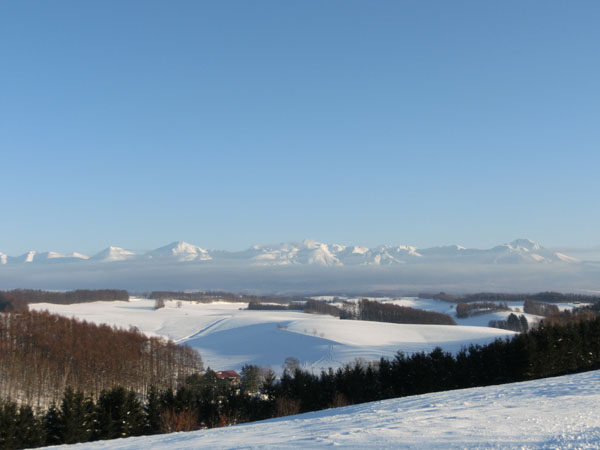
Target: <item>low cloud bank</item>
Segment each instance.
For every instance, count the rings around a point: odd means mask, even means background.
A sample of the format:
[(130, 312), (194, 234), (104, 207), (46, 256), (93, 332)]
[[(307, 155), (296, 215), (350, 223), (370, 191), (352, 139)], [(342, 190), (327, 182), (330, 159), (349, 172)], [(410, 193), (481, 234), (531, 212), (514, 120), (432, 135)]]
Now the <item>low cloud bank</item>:
[(141, 266), (124, 261), (108, 265), (103, 263), (87, 264), (83, 267), (76, 264), (63, 264), (39, 266), (6, 266), (0, 268), (0, 289), (31, 288), (35, 289), (68, 290), (82, 288), (113, 288), (139, 292), (155, 290), (221, 290), (262, 294), (304, 294), (337, 293), (358, 294), (373, 293), (410, 295), (425, 291), (431, 292), (442, 291), (461, 293), (480, 291), (509, 292), (533, 292), (551, 290), (563, 292), (600, 293), (600, 263), (569, 265), (475, 265), (440, 264), (392, 266), (315, 267), (295, 266), (276, 267), (218, 266), (196, 263), (172, 265), (166, 264), (148, 264)]

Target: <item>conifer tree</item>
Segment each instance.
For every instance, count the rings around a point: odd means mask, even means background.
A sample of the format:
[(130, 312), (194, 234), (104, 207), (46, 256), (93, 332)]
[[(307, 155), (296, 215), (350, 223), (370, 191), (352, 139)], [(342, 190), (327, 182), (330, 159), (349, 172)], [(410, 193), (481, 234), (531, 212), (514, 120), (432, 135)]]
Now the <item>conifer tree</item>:
[(61, 436), (60, 411), (56, 407), (55, 403), (52, 403), (44, 415), (42, 421), (42, 425), (46, 439), (45, 445), (57, 445), (63, 443)]
[(60, 435), (62, 443), (69, 444), (83, 442), (87, 442), (92, 439), (94, 432), (93, 402), (89, 399), (85, 399), (83, 393), (79, 391), (75, 392), (70, 386), (64, 393), (59, 416), (59, 425)]
[(38, 447), (44, 445), (45, 439), (41, 421), (35, 416), (31, 407), (26, 405), (19, 406), (19, 411), (17, 419), (16, 427), (18, 431), (18, 448), (27, 448)]
[(146, 419), (145, 430), (145, 434), (156, 434), (160, 432), (160, 425), (161, 406), (160, 395), (158, 391), (155, 386), (151, 386), (149, 390), (146, 403), (144, 409)]
[(16, 404), (11, 401), (5, 401), (0, 404), (0, 448), (7, 449), (15, 449), (20, 448), (19, 432), (17, 424), (18, 422), (18, 409)]

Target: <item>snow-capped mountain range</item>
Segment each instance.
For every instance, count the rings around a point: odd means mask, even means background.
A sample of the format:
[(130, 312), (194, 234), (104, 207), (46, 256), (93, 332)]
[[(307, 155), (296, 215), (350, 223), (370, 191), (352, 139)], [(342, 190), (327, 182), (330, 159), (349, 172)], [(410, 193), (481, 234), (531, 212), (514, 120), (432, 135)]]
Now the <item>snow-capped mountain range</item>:
[(111, 246), (90, 257), (76, 252), (70, 254), (30, 251), (20, 256), (12, 257), (0, 252), (0, 265), (58, 263), (67, 263), (88, 264), (92, 262), (111, 263), (124, 261), (154, 263), (185, 263), (200, 262), (204, 264), (246, 264), (256, 266), (314, 265), (321, 266), (391, 265), (458, 262), (481, 264), (562, 264), (579, 263), (578, 259), (547, 249), (528, 239), (520, 239), (488, 249), (469, 249), (456, 245), (420, 249), (414, 246), (402, 245), (398, 246), (384, 245), (372, 248), (334, 244), (328, 244), (308, 239), (303, 241), (268, 245), (255, 245), (244, 251), (232, 252), (217, 250), (208, 250), (195, 245), (180, 241), (143, 253), (138, 253), (118, 247)]

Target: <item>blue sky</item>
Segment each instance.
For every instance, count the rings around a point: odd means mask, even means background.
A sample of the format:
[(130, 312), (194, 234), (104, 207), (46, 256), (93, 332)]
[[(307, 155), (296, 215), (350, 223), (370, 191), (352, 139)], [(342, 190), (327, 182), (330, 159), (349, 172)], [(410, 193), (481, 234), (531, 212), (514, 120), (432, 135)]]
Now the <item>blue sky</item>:
[(30, 249), (95, 252), (111, 244), (137, 249), (151, 249), (179, 239), (209, 248), (242, 249), (254, 244), (312, 238), (324, 241), (367, 245), (408, 243), (422, 247), (453, 243), (483, 248), (525, 236), (548, 246), (599, 245), (600, 89), (600, 3), (593, 1), (563, 2), (397, 1), (174, 1), (15, 1), (0, 2), (0, 176), (1, 189), (0, 252), (16, 255)]

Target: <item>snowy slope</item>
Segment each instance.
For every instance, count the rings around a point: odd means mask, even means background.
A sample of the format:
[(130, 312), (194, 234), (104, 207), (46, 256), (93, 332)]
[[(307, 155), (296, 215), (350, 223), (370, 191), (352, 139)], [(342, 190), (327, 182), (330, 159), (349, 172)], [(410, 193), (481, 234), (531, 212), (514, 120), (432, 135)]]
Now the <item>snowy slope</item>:
[(217, 429), (107, 441), (59, 447), (68, 448), (131, 450), (137, 449), (156, 450), (215, 448), (239, 449), (260, 448), (278, 449), (293, 448), (317, 448), (337, 446), (344, 448), (481, 449), (596, 449), (600, 447), (600, 371), (504, 385), (443, 392), (363, 404)]
[(317, 315), (291, 311), (245, 311), (246, 304), (230, 303), (197, 304), (182, 302), (179, 308), (176, 301), (167, 301), (165, 308), (154, 310), (154, 301), (138, 299), (128, 302), (99, 302), (69, 305), (38, 304), (30, 305), (32, 309), (47, 309), (52, 312), (97, 323), (106, 323), (126, 328), (132, 326), (149, 335), (163, 336), (182, 343), (186, 343), (200, 352), (205, 365), (217, 370), (234, 369), (239, 370), (245, 363), (271, 367), (281, 373), (283, 361), (290, 356), (297, 358), (304, 368), (318, 372), (330, 367), (337, 368), (360, 357), (369, 361), (385, 357), (393, 357), (399, 350), (406, 353), (429, 351), (438, 346), (448, 351), (458, 351), (461, 347), (470, 343), (485, 344), (497, 337), (510, 336), (513, 332), (483, 327), (423, 325), (408, 325), (346, 320), (340, 320), (330, 316)]

